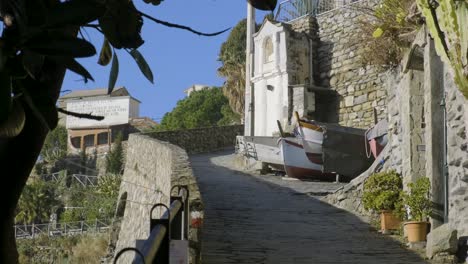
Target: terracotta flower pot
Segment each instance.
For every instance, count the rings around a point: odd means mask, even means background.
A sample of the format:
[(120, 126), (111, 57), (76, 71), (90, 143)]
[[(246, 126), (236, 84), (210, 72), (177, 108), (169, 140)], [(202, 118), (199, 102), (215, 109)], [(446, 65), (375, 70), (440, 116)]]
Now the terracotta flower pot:
[(405, 229), (408, 239), (409, 242), (415, 242), (426, 241), (428, 223), (426, 222), (410, 221), (412, 222), (407, 222), (403, 225), (405, 225)]
[(392, 211), (382, 211), (380, 215), (381, 223), (381, 230), (385, 233), (386, 230), (395, 230), (399, 229), (401, 224), (401, 220), (397, 217), (394, 215)]

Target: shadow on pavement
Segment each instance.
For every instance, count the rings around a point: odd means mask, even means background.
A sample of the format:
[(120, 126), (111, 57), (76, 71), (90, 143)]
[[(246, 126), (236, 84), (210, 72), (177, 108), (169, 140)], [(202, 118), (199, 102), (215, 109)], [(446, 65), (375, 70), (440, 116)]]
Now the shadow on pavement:
[(427, 263), (417, 254), (404, 248), (400, 243), (386, 236), (376, 233), (370, 225), (351, 213), (334, 207), (308, 195), (300, 195), (296, 190), (269, 182), (234, 169), (225, 167), (229, 162), (229, 152), (224, 151), (218, 153), (194, 155), (190, 157), (194, 173), (198, 181), (205, 208), (205, 220), (202, 237), (202, 263), (355, 263), (405, 264), (420, 263)]

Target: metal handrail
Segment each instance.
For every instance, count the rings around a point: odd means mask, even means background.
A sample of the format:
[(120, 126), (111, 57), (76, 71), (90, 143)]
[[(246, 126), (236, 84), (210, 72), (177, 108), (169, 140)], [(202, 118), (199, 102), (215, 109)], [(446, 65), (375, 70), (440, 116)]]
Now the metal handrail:
[[(171, 196), (171, 203), (169, 207), (160, 203), (155, 204), (150, 211), (150, 234), (140, 249), (134, 248), (125, 248), (118, 252), (113, 263), (117, 263), (118, 258), (122, 255), (123, 251), (127, 251), (131, 250), (136, 251), (141, 258), (134, 258), (133, 263), (143, 264), (148, 263), (165, 263), (169, 264), (169, 258), (170, 240), (188, 240), (188, 235), (189, 219), (190, 215), (189, 208), (189, 194), (188, 187), (179, 185), (173, 187), (171, 191), (178, 187), (178, 196)], [(167, 209), (160, 219), (152, 219), (152, 211), (158, 207), (163, 207)]]

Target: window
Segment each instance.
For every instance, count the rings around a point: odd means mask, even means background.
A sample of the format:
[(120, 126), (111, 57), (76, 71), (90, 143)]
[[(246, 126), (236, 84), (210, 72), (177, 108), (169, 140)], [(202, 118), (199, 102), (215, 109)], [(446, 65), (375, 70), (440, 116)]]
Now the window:
[(98, 135), (97, 144), (100, 145), (108, 144), (108, 132), (102, 132), (104, 133), (99, 133)]
[(72, 137), (71, 140), (71, 144), (73, 147), (78, 149), (81, 148), (81, 137)]
[(94, 142), (95, 136), (94, 134), (90, 135), (86, 135), (84, 138), (84, 147), (90, 147), (94, 146)]
[(267, 37), (264, 41), (263, 50), (264, 59), (264, 63), (272, 62), (273, 60), (273, 56), (274, 54), (273, 49), (273, 45), (271, 37)]

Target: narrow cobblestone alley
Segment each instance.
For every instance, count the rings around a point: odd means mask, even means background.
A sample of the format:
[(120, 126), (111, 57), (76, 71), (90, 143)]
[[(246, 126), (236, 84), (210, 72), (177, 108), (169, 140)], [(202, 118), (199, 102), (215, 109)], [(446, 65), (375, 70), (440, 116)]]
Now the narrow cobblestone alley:
[(202, 238), (202, 263), (207, 264), (240, 263), (361, 263), (397, 264), (426, 263), (417, 255), (403, 248), (400, 244), (389, 238), (372, 231), (370, 226), (354, 215), (321, 202), (318, 198), (305, 194), (306, 190), (310, 194), (328, 192), (338, 187), (336, 183), (295, 182), (296, 188), (277, 185), (273, 182), (235, 170), (232, 164), (233, 156), (227, 151), (213, 154), (191, 156), (191, 162), (198, 181), (205, 206), (205, 220)]

